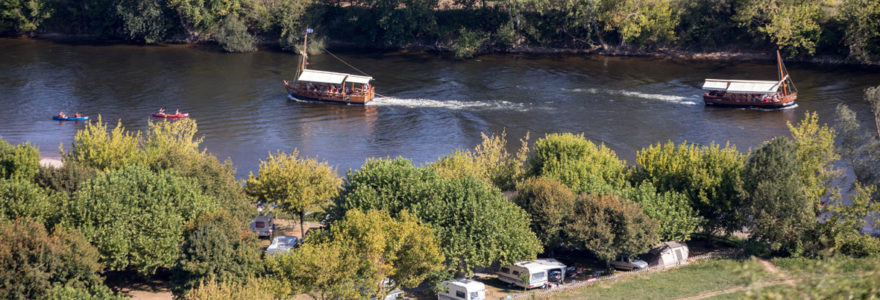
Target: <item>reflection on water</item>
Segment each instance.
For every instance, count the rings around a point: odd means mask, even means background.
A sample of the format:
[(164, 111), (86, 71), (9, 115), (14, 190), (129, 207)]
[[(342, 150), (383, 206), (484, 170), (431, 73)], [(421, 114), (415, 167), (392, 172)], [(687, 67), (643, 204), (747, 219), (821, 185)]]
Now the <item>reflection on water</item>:
[[(68, 148), (82, 122), (54, 122), (50, 117), (60, 111), (82, 113), (114, 123), (119, 119), (126, 128), (144, 131), (151, 113), (162, 106), (191, 113), (205, 139), (203, 146), (222, 159), (230, 157), (242, 178), (271, 152), (299, 150), (303, 155), (328, 161), (343, 171), (361, 166), (367, 157), (405, 156), (420, 164), (459, 148), (470, 148), (479, 142), (480, 133), (507, 130), (509, 139), (516, 141), (528, 132), (535, 138), (550, 132), (581, 132), (594, 141), (606, 143), (630, 162), (639, 148), (658, 142), (683, 140), (703, 144), (730, 141), (745, 150), (773, 137), (789, 133), (785, 122), (797, 122), (806, 110), (818, 111), (824, 122), (830, 120), (837, 103), (848, 103), (869, 124), (869, 108), (860, 101), (864, 88), (880, 83), (880, 74), (874, 70), (788, 65), (799, 91), (799, 107), (778, 111), (705, 107), (700, 101), (702, 79), (709, 77), (775, 79), (774, 63), (696, 63), (652, 59), (585, 56), (487, 56), (465, 61), (413, 54), (348, 54), (343, 58), (373, 76), (380, 97), (363, 107), (289, 101), (280, 80), (292, 77), (299, 61), (295, 55), (266, 51), (248, 54), (228, 54), (181, 46), (155, 47), (125, 46), (73, 46), (37, 41), (0, 38), (0, 101), (10, 111), (0, 115), (0, 136), (13, 143), (32, 142), (46, 155), (56, 155), (59, 143)], [(318, 55), (311, 58), (311, 67), (325, 70), (350, 71), (331, 57)]]

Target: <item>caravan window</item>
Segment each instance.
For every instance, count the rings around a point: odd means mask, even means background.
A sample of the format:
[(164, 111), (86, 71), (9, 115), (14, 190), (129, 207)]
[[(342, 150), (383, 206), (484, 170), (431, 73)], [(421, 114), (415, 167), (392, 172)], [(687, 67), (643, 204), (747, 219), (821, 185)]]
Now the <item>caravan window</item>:
[(502, 273), (510, 273), (510, 269), (506, 267), (502, 267), (501, 270)]
[(466, 299), (466, 293), (463, 291), (457, 290), (456, 293), (456, 297), (463, 299)]
[(513, 273), (512, 274), (516, 276), (519, 276), (520, 274), (520, 272), (515, 270), (511, 272)]
[(531, 280), (529, 281), (534, 282), (545, 281), (546, 279), (546, 273), (544, 272), (539, 272), (535, 273), (532, 273), (531, 276)]

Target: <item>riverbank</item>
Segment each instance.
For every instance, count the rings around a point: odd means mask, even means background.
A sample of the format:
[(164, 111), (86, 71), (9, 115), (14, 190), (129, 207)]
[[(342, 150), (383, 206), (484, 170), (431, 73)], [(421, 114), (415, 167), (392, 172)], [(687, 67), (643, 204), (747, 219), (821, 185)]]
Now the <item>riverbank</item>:
[[(650, 57), (654, 58), (687, 61), (713, 61), (732, 62), (775, 61), (776, 57), (774, 51), (750, 51), (738, 49), (707, 51), (696, 51), (666, 48), (650, 50), (627, 50), (614, 47), (572, 48), (521, 47), (506, 49), (480, 49), (471, 60), (483, 55), (494, 55), (499, 54), (547, 56), (564, 55), (590, 55), (616, 57)], [(198, 46), (222, 52), (222, 48), (212, 41), (201, 41), (195, 42), (182, 39), (176, 39), (164, 41), (155, 45), (144, 45), (116, 39), (103, 39), (95, 35), (71, 35), (59, 33), (40, 33), (30, 37), (25, 36), (8, 38), (44, 40), (59, 43), (82, 44), (123, 45), (135, 45), (147, 47), (178, 46)], [(389, 53), (397, 52), (422, 53), (434, 53), (439, 55), (453, 57), (455, 51), (451, 46), (427, 45), (418, 43), (398, 48), (388, 48), (364, 47), (354, 43), (332, 40), (327, 42), (330, 49), (338, 49), (355, 52), (359, 51)], [(880, 61), (855, 61), (839, 56), (821, 55), (823, 56), (784, 58), (786, 62), (795, 63), (805, 63), (821, 65), (839, 65), (869, 67), (880, 67)], [(285, 52), (277, 41), (259, 41), (260, 51), (272, 51)]]

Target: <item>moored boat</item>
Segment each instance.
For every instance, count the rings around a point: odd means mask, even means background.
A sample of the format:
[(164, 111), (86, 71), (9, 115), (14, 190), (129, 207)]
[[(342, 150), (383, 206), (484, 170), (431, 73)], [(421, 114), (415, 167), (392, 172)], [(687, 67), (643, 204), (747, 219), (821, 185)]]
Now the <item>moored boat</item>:
[[(300, 52), (301, 58), (297, 79), (293, 81), (283, 80), (283, 83), (290, 97), (301, 100), (320, 101), (344, 104), (365, 104), (373, 99), (375, 95), (374, 87), (369, 84), (374, 79), (367, 75), (355, 75), (351, 74), (307, 69), (308, 61), (307, 63), (308, 55), (304, 50)], [(309, 28), (305, 36), (303, 50), (307, 48), (308, 34), (313, 31)]]
[(777, 59), (779, 75), (779, 79), (775, 81), (765, 80), (714, 79), (706, 79), (701, 89), (709, 91), (703, 94), (704, 103), (708, 105), (734, 107), (775, 108), (781, 108), (791, 106), (796, 104), (797, 94), (797, 90), (792, 81), (783, 64), (778, 50), (777, 53)]
[(64, 121), (79, 121), (88, 120), (89, 118), (88, 116), (74, 117), (65, 117), (57, 116), (58, 115), (51, 117), (55, 120)]

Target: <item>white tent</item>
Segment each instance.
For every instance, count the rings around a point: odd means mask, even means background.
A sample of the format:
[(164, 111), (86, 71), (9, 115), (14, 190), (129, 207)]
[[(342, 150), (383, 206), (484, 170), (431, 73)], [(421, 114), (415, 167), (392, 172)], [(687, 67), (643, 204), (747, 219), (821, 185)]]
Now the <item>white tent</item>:
[(687, 261), (689, 253), (688, 247), (686, 245), (676, 242), (665, 242), (649, 252), (656, 257), (656, 261), (652, 261), (651, 265), (655, 265), (658, 267), (663, 268), (680, 265), (687, 264)]

